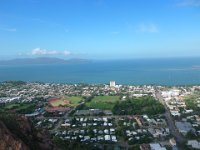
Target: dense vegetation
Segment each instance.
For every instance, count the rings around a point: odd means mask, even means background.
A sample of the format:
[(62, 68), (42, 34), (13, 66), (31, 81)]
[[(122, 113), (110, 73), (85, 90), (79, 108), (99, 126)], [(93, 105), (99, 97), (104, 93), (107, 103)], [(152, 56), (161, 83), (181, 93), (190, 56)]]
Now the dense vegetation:
[(53, 140), (56, 145), (63, 150), (97, 150), (99, 149), (92, 144), (87, 144), (80, 142), (77, 138), (77, 141), (69, 141), (63, 140), (57, 137), (56, 138), (55, 136)]
[(150, 115), (154, 115), (164, 113), (165, 110), (163, 105), (158, 101), (153, 98), (154, 97), (148, 96), (143, 96), (145, 97), (135, 98), (130, 98), (125, 101), (117, 102), (113, 108), (113, 113), (117, 115), (141, 115), (145, 114)]

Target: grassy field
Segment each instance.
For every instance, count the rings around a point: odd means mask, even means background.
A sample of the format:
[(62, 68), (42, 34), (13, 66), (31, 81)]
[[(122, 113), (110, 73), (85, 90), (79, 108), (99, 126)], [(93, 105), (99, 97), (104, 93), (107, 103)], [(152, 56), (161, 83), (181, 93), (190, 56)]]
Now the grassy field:
[(69, 103), (70, 101), (70, 106), (76, 107), (80, 102), (81, 102), (82, 98), (78, 96), (71, 96), (73, 97), (68, 97)]
[(87, 106), (85, 107), (97, 109), (110, 110), (112, 109), (117, 101), (119, 101), (119, 96), (98, 96), (96, 97), (89, 102), (88, 101), (85, 105)]
[(33, 103), (20, 103), (22, 104), (16, 103), (9, 103), (11, 104), (6, 104), (4, 108), (1, 109), (6, 110), (15, 110), (20, 113), (29, 113), (33, 112), (35, 108), (35, 104)]
[(8, 104), (3, 108), (8, 109), (12, 109), (17, 108), (21, 105), (19, 104), (16, 103), (12, 104)]
[(60, 98), (54, 101), (51, 101), (50, 103), (53, 107), (62, 106), (75, 107), (81, 102), (82, 98), (77, 96), (74, 96), (70, 97), (66, 97)]

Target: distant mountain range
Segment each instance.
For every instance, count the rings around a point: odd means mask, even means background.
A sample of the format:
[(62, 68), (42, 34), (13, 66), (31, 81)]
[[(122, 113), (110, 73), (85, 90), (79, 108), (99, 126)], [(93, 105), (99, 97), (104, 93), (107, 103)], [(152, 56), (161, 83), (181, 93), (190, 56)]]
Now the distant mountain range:
[(66, 60), (58, 58), (57, 58), (42, 57), (38, 58), (22, 58), (18, 59), (6, 60), (0, 60), (0, 65), (26, 65), (41, 64), (69, 64), (84, 63), (89, 63), (90, 61), (91, 60), (83, 59), (70, 59)]

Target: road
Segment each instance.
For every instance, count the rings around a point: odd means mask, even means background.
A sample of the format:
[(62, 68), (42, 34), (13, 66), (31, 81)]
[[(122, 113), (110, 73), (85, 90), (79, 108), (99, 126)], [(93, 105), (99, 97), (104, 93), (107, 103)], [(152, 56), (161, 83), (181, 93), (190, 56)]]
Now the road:
[[(76, 109), (72, 109), (68, 112), (66, 112), (64, 116), (60, 117), (49, 117), (51, 118), (55, 118), (59, 119), (58, 123), (55, 125), (54, 129), (49, 132), (54, 133), (57, 131), (58, 131), (58, 130), (63, 122), (64, 119), (68, 118), (68, 116), (71, 112), (75, 110)], [(46, 116), (46, 118), (47, 118), (47, 117)]]
[[(99, 118), (104, 118), (104, 117), (109, 119), (116, 118), (114, 119), (123, 118), (131, 118), (140, 117), (143, 115), (108, 115), (110, 116), (106, 115), (108, 116), (75, 116), (79, 118), (83, 118), (87, 117), (88, 119)], [(75, 117), (73, 116), (68, 116), (68, 114), (64, 115), (66, 116), (60, 117), (42, 117), (37, 119), (42, 120), (44, 120), (44, 118), (47, 119), (53, 119), (51, 118), (56, 119), (71, 119)]]
[[(175, 138), (178, 144), (181, 144), (185, 142), (187, 140), (181, 135), (183, 134), (180, 134), (175, 125), (174, 120), (171, 115), (169, 109), (167, 107), (166, 103), (164, 101), (163, 97), (161, 95), (160, 91), (157, 90), (156, 93), (156, 97), (163, 105), (165, 109), (166, 110), (164, 116), (165, 114), (166, 119), (170, 132)], [(57, 131), (61, 125), (64, 119), (71, 118), (68, 115), (70, 112), (74, 110), (75, 109), (72, 109), (62, 117), (52, 117), (54, 118), (58, 118), (59, 120), (59, 121), (56, 125), (52, 131), (51, 129), (51, 133), (55, 133), (55, 131)], [(138, 115), (132, 116), (134, 115), (123, 115), (125, 116), (121, 115), (119, 116), (117, 115), (113, 115), (109, 116), (100, 116), (102, 117), (112, 118), (127, 117), (135, 117)], [(88, 118), (94, 118), (99, 117), (99, 116), (91, 116)], [(123, 143), (123, 146), (127, 147), (127, 143)], [(47, 116), (46, 118), (48, 118)], [(50, 118), (52, 118), (51, 116)]]
[(168, 108), (167, 107), (166, 103), (165, 103), (163, 98), (162, 97), (160, 92), (158, 91), (156, 91), (156, 96), (159, 101), (164, 105), (165, 109), (165, 114), (164, 114), (166, 118), (167, 123), (171, 134), (174, 136), (177, 142), (177, 143), (181, 144), (187, 140), (182, 136), (181, 132), (180, 134), (176, 127), (173, 119)]

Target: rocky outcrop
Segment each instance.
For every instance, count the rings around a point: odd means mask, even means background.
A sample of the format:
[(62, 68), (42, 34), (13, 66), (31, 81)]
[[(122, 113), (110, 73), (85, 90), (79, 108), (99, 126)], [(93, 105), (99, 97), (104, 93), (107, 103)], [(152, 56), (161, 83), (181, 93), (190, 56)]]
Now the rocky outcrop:
[(24, 143), (24, 142), (17, 138), (10, 132), (2, 121), (0, 121), (0, 150), (29, 150), (29, 149)]
[(0, 114), (0, 150), (34, 150), (38, 149), (47, 150), (57, 150), (57, 148), (53, 145), (48, 133), (44, 130), (38, 131), (33, 127), (31, 123), (26, 117), (18, 115), (7, 114), (3, 113), (5, 114)]

